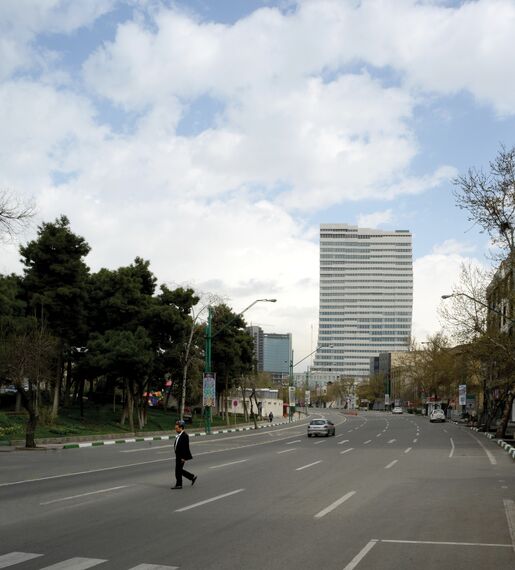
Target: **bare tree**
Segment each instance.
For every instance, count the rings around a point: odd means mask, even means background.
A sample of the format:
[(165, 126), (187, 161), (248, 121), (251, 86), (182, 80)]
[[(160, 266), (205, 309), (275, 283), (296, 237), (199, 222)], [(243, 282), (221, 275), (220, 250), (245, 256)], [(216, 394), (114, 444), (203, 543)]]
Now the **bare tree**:
[(11, 238), (26, 225), (29, 220), (34, 214), (34, 206), (29, 203), (25, 203), (19, 198), (15, 196), (10, 192), (4, 190), (0, 190), (0, 237), (5, 236)]
[(458, 207), (468, 211), (468, 219), (478, 224), (491, 238), (494, 245), (500, 248), (500, 253), (497, 257), (501, 259), (505, 258), (507, 254), (512, 256), (515, 252), (515, 147), (508, 149), (502, 145), (500, 150), (494, 160), (489, 163), (490, 170), (486, 173), (481, 170), (471, 168), (466, 175), (459, 176), (453, 181), (456, 188), (454, 193)]

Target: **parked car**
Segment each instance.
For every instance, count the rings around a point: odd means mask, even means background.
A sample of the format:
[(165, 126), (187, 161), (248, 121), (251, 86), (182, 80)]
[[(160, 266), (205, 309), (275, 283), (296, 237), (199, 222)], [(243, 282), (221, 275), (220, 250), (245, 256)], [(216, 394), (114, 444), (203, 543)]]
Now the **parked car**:
[(335, 436), (335, 427), (333, 423), (329, 420), (324, 418), (318, 418), (310, 421), (308, 425), (307, 432), (308, 437), (323, 435), (327, 437), (330, 435)]
[(445, 415), (442, 409), (433, 409), (430, 414), (429, 419), (431, 423), (436, 422), (445, 422)]
[(403, 414), (403, 410), (402, 407), (397, 406), (392, 409), (392, 414)]

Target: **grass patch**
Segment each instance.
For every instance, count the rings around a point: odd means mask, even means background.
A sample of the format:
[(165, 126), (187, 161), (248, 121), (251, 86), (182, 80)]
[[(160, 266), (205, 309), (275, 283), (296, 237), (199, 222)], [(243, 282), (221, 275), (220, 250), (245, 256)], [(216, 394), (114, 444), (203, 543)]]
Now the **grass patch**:
[[(35, 438), (48, 438), (116, 434), (124, 435), (130, 432), (127, 421), (124, 427), (120, 426), (121, 408), (114, 412), (111, 405), (97, 405), (84, 402), (84, 416), (80, 417), (80, 410), (78, 406), (60, 409), (59, 416), (53, 423), (49, 418), (49, 409), (42, 410), (41, 416), (36, 429)], [(174, 432), (174, 425), (179, 416), (176, 411), (157, 408), (149, 408), (147, 415), (147, 424), (141, 431), (135, 426), (137, 432)], [(27, 417), (26, 413), (14, 414), (0, 412), (0, 440), (24, 439)], [(187, 429), (205, 427), (203, 417), (194, 414), (191, 424), (187, 424)], [(212, 428), (226, 427), (226, 420), (220, 416), (213, 416), (211, 422)], [(232, 416), (230, 428), (235, 429), (234, 419)], [(238, 417), (238, 421), (243, 421), (243, 417)]]

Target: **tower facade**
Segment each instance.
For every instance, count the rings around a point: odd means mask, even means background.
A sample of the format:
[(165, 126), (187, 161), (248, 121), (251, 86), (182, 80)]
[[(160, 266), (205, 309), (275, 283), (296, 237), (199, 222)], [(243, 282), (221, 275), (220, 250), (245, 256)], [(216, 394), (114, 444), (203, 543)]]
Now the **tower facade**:
[(344, 376), (358, 379), (368, 377), (370, 372), (370, 358), (378, 356), (380, 352), (408, 351), (411, 335), (413, 296), (413, 275), (412, 236), (408, 230), (389, 231), (364, 228), (346, 224), (320, 224), (320, 297), (318, 343), (320, 349), (316, 354), (313, 369), (329, 376)]

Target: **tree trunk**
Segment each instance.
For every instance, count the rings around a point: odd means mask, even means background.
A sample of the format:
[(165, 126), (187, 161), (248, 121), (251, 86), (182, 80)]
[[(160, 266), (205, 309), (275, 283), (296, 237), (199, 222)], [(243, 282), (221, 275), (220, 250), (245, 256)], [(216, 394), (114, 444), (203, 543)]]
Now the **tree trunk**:
[(127, 405), (128, 413), (129, 427), (131, 432), (134, 432), (134, 400), (133, 381), (127, 381)]
[(511, 390), (508, 391), (501, 419), (497, 427), (496, 433), (496, 437), (501, 439), (505, 437), (508, 424), (513, 403), (515, 396), (515, 386), (512, 386)]
[(70, 398), (72, 383), (72, 362), (70, 357), (68, 357), (66, 363), (66, 379), (64, 389), (64, 393), (63, 404), (66, 408), (70, 406)]
[(85, 378), (80, 378), (79, 382), (78, 391), (78, 395), (80, 411), (80, 417), (83, 418), (84, 416), (84, 396)]
[(56, 382), (54, 389), (53, 400), (51, 412), (50, 416), (52, 420), (55, 420), (58, 416), (60, 400), (61, 385), (63, 372), (62, 366), (63, 346), (63, 341), (60, 339), (59, 346)]
[(22, 386), (17, 387), (23, 406), (29, 415), (26, 426), (25, 447), (28, 448), (36, 448), (35, 437), (35, 433), (37, 425), (38, 417), (34, 407), (34, 394), (32, 390), (27, 394)]

